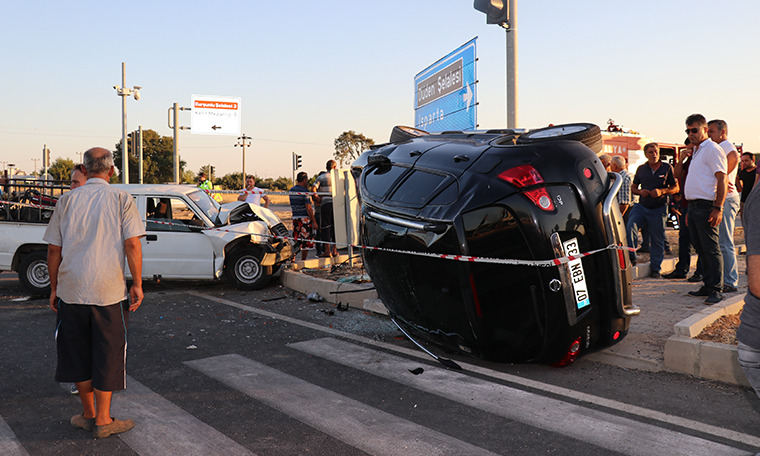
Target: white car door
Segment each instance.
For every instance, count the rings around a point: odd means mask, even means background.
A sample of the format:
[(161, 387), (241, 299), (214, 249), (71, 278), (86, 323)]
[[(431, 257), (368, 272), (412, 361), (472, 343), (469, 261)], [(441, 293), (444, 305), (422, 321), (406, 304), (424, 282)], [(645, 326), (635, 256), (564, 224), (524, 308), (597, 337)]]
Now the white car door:
[(185, 200), (177, 196), (168, 197), (148, 195), (145, 202), (146, 237), (142, 238), (143, 258), (143, 277), (160, 276), (165, 279), (214, 279), (214, 251), (209, 237), (200, 231), (205, 228), (202, 219)]

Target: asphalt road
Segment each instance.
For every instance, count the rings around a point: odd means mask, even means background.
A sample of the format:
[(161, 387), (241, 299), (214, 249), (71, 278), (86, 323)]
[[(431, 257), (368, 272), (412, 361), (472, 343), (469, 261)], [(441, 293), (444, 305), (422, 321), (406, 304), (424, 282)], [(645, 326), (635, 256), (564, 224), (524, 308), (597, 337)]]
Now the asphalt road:
[(461, 371), (448, 370), (417, 350), (386, 318), (356, 310), (340, 311), (330, 304), (315, 303), (274, 283), (259, 292), (240, 292), (225, 283), (175, 283), (147, 284), (144, 304), (132, 316), (129, 332), (128, 390), (114, 395), (113, 416), (135, 419), (137, 426), (127, 433), (98, 441), (67, 423), (81, 409), (77, 398), (52, 379), (55, 366), (54, 317), (44, 297), (28, 297), (12, 273), (1, 273), (0, 278), (0, 455), (311, 455), (486, 455), (739, 455), (760, 452), (760, 400), (749, 389), (689, 378), (679, 374), (630, 371), (581, 359), (568, 368), (486, 363), (463, 357), (452, 357), (465, 368)]

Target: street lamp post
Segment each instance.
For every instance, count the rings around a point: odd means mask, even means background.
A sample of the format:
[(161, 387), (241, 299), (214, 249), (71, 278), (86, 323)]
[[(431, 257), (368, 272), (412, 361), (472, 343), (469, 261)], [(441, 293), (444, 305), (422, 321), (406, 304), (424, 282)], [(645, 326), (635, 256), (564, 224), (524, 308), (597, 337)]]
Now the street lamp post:
[(125, 63), (122, 61), (122, 86), (117, 85), (113, 87), (117, 90), (117, 95), (122, 97), (122, 175), (123, 173), (122, 183), (127, 184), (129, 183), (128, 167), (128, 153), (126, 149), (127, 141), (127, 112), (126, 97), (133, 96), (135, 100), (140, 100), (140, 94), (139, 90), (143, 88), (139, 86), (135, 86), (131, 89), (126, 87), (125, 67)]

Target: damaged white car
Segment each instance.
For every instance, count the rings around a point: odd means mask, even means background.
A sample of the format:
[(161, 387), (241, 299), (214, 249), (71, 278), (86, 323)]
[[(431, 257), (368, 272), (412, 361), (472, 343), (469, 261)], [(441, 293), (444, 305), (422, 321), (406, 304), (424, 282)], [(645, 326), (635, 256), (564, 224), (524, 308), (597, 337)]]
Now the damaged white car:
[[(279, 269), (297, 253), (295, 244), (286, 238), (289, 234), (287, 229), (273, 212), (266, 208), (238, 201), (220, 205), (203, 190), (196, 187), (177, 185), (150, 185), (118, 184), (114, 186), (130, 193), (146, 226), (147, 236), (142, 238), (143, 264), (142, 274), (144, 279), (167, 280), (217, 280), (226, 275), (237, 289), (254, 290), (262, 288)], [(34, 217), (24, 216), (24, 211), (15, 209), (12, 203), (5, 203), (0, 225), (0, 270), (17, 270), (22, 283), (34, 293), (49, 293), (49, 280), (46, 261), (46, 245), (41, 239), (53, 208), (32, 209)]]

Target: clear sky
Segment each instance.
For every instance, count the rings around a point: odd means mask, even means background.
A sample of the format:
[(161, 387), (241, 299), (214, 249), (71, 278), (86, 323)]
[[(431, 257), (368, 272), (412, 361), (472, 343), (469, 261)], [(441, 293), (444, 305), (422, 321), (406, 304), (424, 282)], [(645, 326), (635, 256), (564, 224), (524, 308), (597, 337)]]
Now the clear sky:
[[(299, 1), (76, 1), (0, 1), (3, 11), (0, 59), (0, 160), (30, 171), (46, 143), (53, 158), (66, 157), (78, 161), (78, 153), (96, 145), (112, 149), (121, 137), (121, 101), (112, 86), (121, 84), (121, 62), (126, 62), (126, 86), (142, 85), (141, 100), (128, 99), (128, 130), (141, 126), (171, 137), (166, 114), (174, 102), (189, 108), (192, 94), (242, 97), (242, 132), (254, 139), (247, 153), (246, 170), (264, 177), (291, 176), (291, 152), (302, 154), (306, 172), (314, 175), (334, 153), (333, 140), (347, 129), (362, 133), (379, 143), (387, 141), (393, 125), (413, 125), (414, 75), (459, 46), (478, 35), (478, 122), (481, 128), (505, 127), (505, 32), (499, 27), (485, 24), (485, 15), (473, 9), (472, 0)], [(608, 119), (660, 141), (677, 142), (684, 140), (684, 117), (694, 112), (728, 121), (730, 140), (760, 153), (760, 104), (757, 21), (760, 16), (760, 1), (645, 0), (634, 2), (586, 0), (524, 0), (519, 3), (519, 127), (530, 128), (566, 122), (593, 122), (604, 128)], [(193, 172), (208, 163), (216, 166), (217, 176), (242, 170), (242, 160), (236, 137), (195, 135), (183, 130), (179, 137), (180, 154)], [(180, 113), (180, 124), (190, 127), (190, 113)]]

